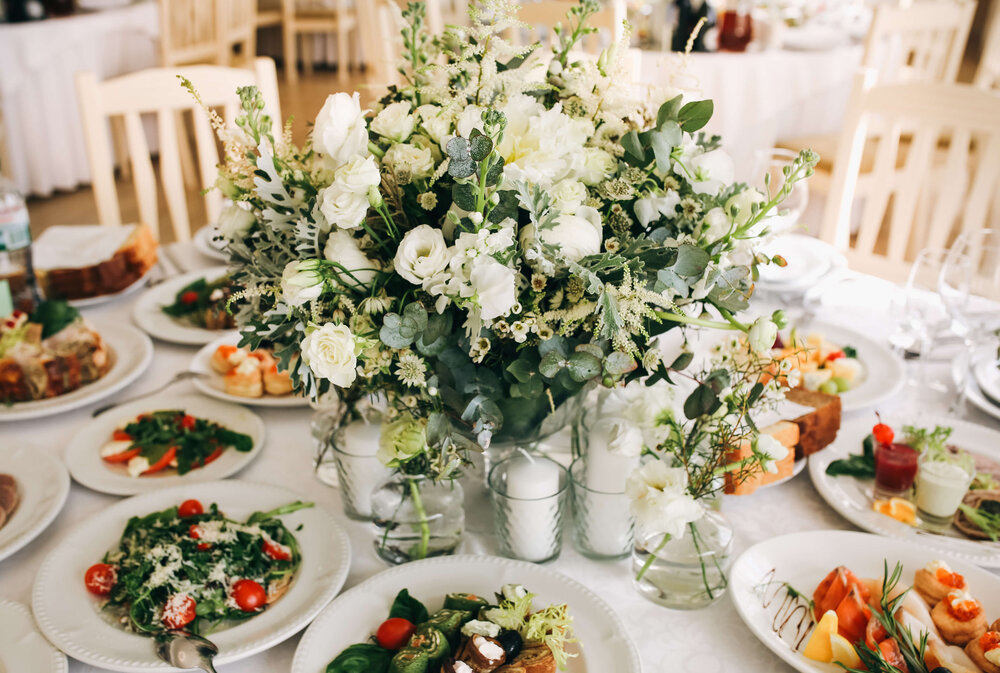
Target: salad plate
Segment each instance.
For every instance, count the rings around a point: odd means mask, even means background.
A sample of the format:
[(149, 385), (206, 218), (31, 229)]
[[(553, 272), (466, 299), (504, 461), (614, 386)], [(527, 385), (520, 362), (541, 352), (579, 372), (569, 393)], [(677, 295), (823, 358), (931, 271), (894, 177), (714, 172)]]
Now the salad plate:
[[(187, 395), (161, 395), (142, 399), (116, 407), (93, 419), (74, 435), (67, 447), (65, 457), (72, 478), (90, 489), (114, 495), (133, 495), (151, 490), (205, 481), (224, 479), (242, 470), (258, 456), (264, 445), (265, 427), (261, 418), (245, 407), (191, 394)], [(136, 477), (130, 476), (125, 462), (108, 462), (102, 455), (102, 449), (112, 441), (115, 431), (133, 421), (141, 414), (148, 414), (160, 410), (179, 410), (198, 418), (216, 423), (226, 429), (247, 435), (252, 441), (252, 448), (247, 451), (239, 451), (231, 447), (227, 448), (215, 459), (182, 475), (173, 469)]]
[(198, 229), (192, 237), (192, 241), (195, 248), (202, 254), (210, 258), (222, 261), (228, 261), (228, 257), (224, 251), (223, 242), (218, 238), (219, 232), (214, 224), (209, 224)]
[(0, 599), (0, 671), (42, 673), (66, 673), (68, 666), (66, 656), (55, 648), (39, 633), (29, 610), (23, 604), (10, 600)]
[[(984, 394), (979, 385), (974, 374), (970, 376), (970, 372), (966, 367), (966, 359), (957, 356), (952, 362), (951, 374), (953, 383), (959, 388), (964, 384), (966, 399), (979, 409), (992, 417), (1000, 420), (1000, 403), (995, 403)], [(991, 355), (980, 352), (973, 358), (972, 373), (976, 370), (982, 360), (989, 359)]]
[[(897, 562), (902, 565), (901, 584), (911, 584), (917, 570), (938, 559), (937, 553), (918, 540), (895, 540), (859, 532), (826, 530), (789, 534), (758, 543), (739, 556), (730, 572), (730, 592), (738, 613), (753, 635), (792, 667), (804, 673), (833, 673), (844, 669), (834, 664), (822, 663), (807, 658), (801, 654), (809, 639), (812, 620), (800, 621), (807, 608), (795, 608), (796, 602), (785, 589), (790, 587), (804, 595), (806, 600), (813, 595), (813, 590), (835, 566), (845, 566), (859, 577), (882, 579), (886, 562), (890, 571)], [(996, 576), (969, 563), (948, 559), (951, 569), (964, 576), (972, 593), (981, 603), (990, 622), (1000, 615), (1000, 581)]]
[(189, 345), (203, 345), (218, 338), (221, 331), (201, 327), (175, 318), (164, 312), (163, 308), (172, 304), (181, 290), (197, 280), (202, 279), (212, 282), (226, 275), (227, 271), (226, 267), (219, 266), (174, 277), (149, 289), (134, 304), (132, 314), (134, 323), (148, 334), (157, 339), (174, 343)]
[[(33, 585), (32, 606), (40, 630), (53, 644), (73, 658), (99, 668), (120, 671), (176, 671), (155, 656), (153, 639), (124, 630), (100, 606), (101, 601), (84, 585), (84, 577), (91, 565), (119, 547), (120, 539), (130, 519), (176, 506), (190, 499), (197, 499), (208, 508), (214, 502), (228, 518), (243, 521), (255, 512), (271, 510), (299, 500), (296, 492), (268, 484), (231, 480), (163, 489), (126, 499), (94, 515), (62, 540), (42, 562)], [(221, 650), (214, 660), (217, 667), (237, 661), (278, 644), (306, 626), (338, 592), (346, 578), (350, 563), (350, 543), (344, 528), (319, 505), (280, 516), (281, 521), (295, 537), (303, 560), (285, 594), (261, 613), (225, 629), (206, 634)]]
[[(860, 452), (864, 438), (872, 431), (874, 416), (865, 415), (847, 421), (842, 425), (834, 443), (810, 457), (808, 466), (811, 479), (818, 492), (830, 506), (850, 522), (867, 531), (888, 537), (909, 539), (918, 543), (929, 553), (937, 553), (959, 558), (983, 567), (1000, 568), (1000, 543), (973, 540), (962, 535), (952, 527), (941, 533), (935, 533), (903, 523), (872, 509), (873, 480), (844, 475), (832, 476), (826, 473), (831, 462)], [(921, 418), (919, 422), (920, 427), (946, 426), (953, 429), (947, 444), (1000, 462), (1000, 432), (975, 424), (948, 418)], [(892, 419), (883, 418), (883, 422), (898, 426)]]
[(240, 334), (236, 332), (230, 332), (207, 344), (196, 353), (191, 362), (189, 369), (196, 372), (206, 374), (205, 378), (197, 378), (193, 380), (194, 386), (204, 394), (222, 400), (239, 404), (267, 407), (300, 407), (309, 405), (308, 398), (296, 395), (289, 394), (277, 396), (265, 395), (254, 397), (240, 396), (226, 392), (223, 380), (223, 375), (217, 372), (211, 365), (213, 357), (220, 346), (234, 346), (240, 342)]
[(112, 366), (102, 378), (63, 395), (39, 400), (20, 402), (0, 407), (0, 421), (11, 421), (31, 419), (62, 413), (99, 401), (119, 391), (133, 382), (142, 375), (152, 360), (153, 346), (148, 336), (134, 327), (119, 323), (105, 322), (94, 325), (108, 347), (112, 358)]
[(44, 450), (35, 447), (23, 446), (7, 447), (0, 454), (0, 474), (10, 474), (16, 481), (20, 502), (0, 529), (0, 561), (18, 551), (42, 533), (52, 522), (64, 506), (70, 487), (69, 475), (61, 462)]
[(446, 595), (455, 592), (472, 592), (481, 596), (492, 596), (505, 584), (519, 584), (536, 594), (534, 602), (539, 605), (566, 603), (573, 618), (576, 657), (570, 658), (566, 670), (570, 673), (640, 673), (641, 667), (636, 647), (617, 614), (600, 598), (583, 585), (548, 567), (499, 557), (460, 555), (413, 562), (383, 571), (348, 591), (331, 603), (309, 627), (299, 643), (291, 668), (292, 673), (324, 673), (332, 660), (351, 644), (365, 642), (385, 618), (395, 596), (403, 589), (424, 602), (431, 611), (440, 608)]

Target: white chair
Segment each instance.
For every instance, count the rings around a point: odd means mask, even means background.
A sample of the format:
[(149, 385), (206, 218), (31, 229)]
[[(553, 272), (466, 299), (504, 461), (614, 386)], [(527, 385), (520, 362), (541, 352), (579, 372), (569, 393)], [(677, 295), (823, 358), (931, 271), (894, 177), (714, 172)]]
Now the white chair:
[[(253, 70), (207, 65), (150, 69), (99, 82), (93, 72), (77, 73), (77, 89), (100, 224), (121, 225), (121, 216), (116, 189), (106, 120), (110, 117), (123, 117), (140, 217), (157, 235), (159, 231), (157, 184), (141, 118), (142, 114), (155, 114), (158, 128), (160, 176), (175, 239), (182, 242), (190, 239), (191, 229), (179, 151), (180, 133), (177, 120), (185, 110), (192, 113), (201, 184), (206, 189), (214, 185), (219, 158), (215, 136), (206, 113), (180, 84), (177, 76), (182, 75), (191, 81), (207, 106), (222, 109), (222, 118), (231, 126), (239, 110), (238, 87), (256, 85), (261, 89), (268, 114), (280, 125), (281, 116), (274, 62), (268, 58), (257, 58)], [(215, 221), (220, 213), (222, 196), (212, 189), (204, 197), (208, 221)]]
[(976, 86), (986, 89), (1000, 89), (1000, 6), (994, 3), (990, 6), (983, 37), (983, 48), (973, 81)]
[(160, 28), (160, 65), (165, 66), (199, 63), (218, 63), (220, 56), (216, 0), (159, 0)]
[(257, 8), (257, 0), (215, 0), (217, 4), (217, 33), (219, 56), (215, 62), (220, 65), (251, 67), (256, 56)]
[[(535, 42), (544, 42), (549, 45), (554, 26), (560, 24), (567, 28), (567, 12), (579, 4), (577, 0), (519, 0), (517, 19), (529, 26), (526, 30), (514, 28), (508, 31), (508, 37), (514, 45), (521, 46)], [(586, 36), (580, 45), (585, 53), (598, 54), (603, 47), (602, 35), (613, 44), (622, 36), (626, 14), (624, 0), (605, 0), (601, 9), (587, 20), (587, 25), (598, 29), (599, 33)], [(528, 39), (524, 40), (524, 33), (528, 33)]]
[[(853, 268), (895, 280), (904, 279), (911, 259), (921, 248), (945, 248), (960, 231), (977, 230), (997, 220), (1000, 171), (1000, 95), (965, 84), (930, 82), (876, 85), (877, 73), (865, 69), (857, 75), (838, 152), (820, 237), (846, 253)], [(878, 139), (865, 196), (861, 203), (854, 200), (869, 128), (875, 122), (885, 130)], [(860, 207), (860, 225), (852, 235), (852, 207)], [(905, 129), (912, 131), (904, 156), (900, 137)]]
[(403, 21), (400, 7), (392, 0), (367, 0), (358, 4), (359, 31), (366, 69), (365, 76), (369, 85), (375, 87), (385, 87), (402, 84), (402, 77), (398, 71), (401, 64), (403, 45), (400, 31)]
[(312, 56), (308, 53), (306, 37), (321, 34), (335, 34), (337, 42), (337, 65), (338, 79), (342, 82), (346, 81), (348, 69), (351, 63), (350, 37), (359, 24), (356, 12), (375, 0), (355, 0), (353, 9), (349, 7), (347, 0), (334, 0), (326, 1), (281, 0), (282, 14), (281, 19), (286, 81), (293, 85), (297, 82), (298, 44), (299, 35), (303, 37), (303, 66), (306, 73), (312, 72)]

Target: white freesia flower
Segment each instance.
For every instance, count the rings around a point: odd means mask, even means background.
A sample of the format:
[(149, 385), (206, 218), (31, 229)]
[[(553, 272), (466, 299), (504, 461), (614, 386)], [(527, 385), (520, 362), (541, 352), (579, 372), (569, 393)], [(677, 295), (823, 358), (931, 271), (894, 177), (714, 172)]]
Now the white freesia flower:
[(357, 375), (357, 356), (358, 346), (354, 336), (346, 325), (327, 323), (308, 332), (301, 345), (302, 358), (317, 377), (327, 379), (338, 387), (345, 388), (353, 383)]
[(386, 152), (382, 163), (389, 166), (395, 171), (403, 169), (408, 170), (413, 178), (420, 178), (429, 177), (434, 171), (434, 159), (430, 148), (424, 148), (411, 144), (393, 144)]
[(332, 159), (336, 166), (346, 163), (354, 156), (367, 153), (368, 133), (364, 116), (368, 111), (361, 111), (359, 95), (356, 91), (353, 95), (342, 93), (333, 94), (328, 97), (316, 119), (313, 132), (313, 147), (320, 153)]
[(667, 466), (665, 462), (660, 460), (650, 460), (632, 473), (626, 483), (626, 494), (631, 500), (631, 509), (641, 536), (646, 537), (654, 535), (670, 535), (673, 540), (682, 538), (688, 524), (701, 518), (703, 509), (692, 496), (687, 493), (687, 475), (683, 468)]
[(449, 266), (450, 254), (440, 229), (423, 224), (407, 232), (400, 243), (394, 259), (396, 273), (414, 285), (422, 285), (427, 281), (437, 278)]
[(473, 263), (470, 275), (470, 286), (477, 296), (482, 320), (492, 320), (507, 315), (516, 302), (515, 281), (515, 271), (489, 256), (484, 256)]
[(537, 235), (545, 243), (558, 249), (565, 259), (575, 262), (586, 256), (599, 253), (603, 239), (600, 213), (591, 206), (580, 206), (573, 215), (563, 213), (556, 218), (555, 225), (541, 230), (540, 235), (532, 224), (522, 230), (521, 239), (525, 247), (529, 247)]
[(634, 207), (635, 213), (641, 225), (645, 227), (663, 217), (671, 219), (677, 215), (676, 209), (680, 202), (680, 196), (675, 190), (669, 190), (662, 194), (652, 194), (636, 200)]
[(735, 171), (733, 161), (726, 152), (720, 149), (710, 151), (696, 155), (686, 165), (692, 175), (690, 179), (692, 188), (695, 193), (716, 195), (724, 188), (733, 182)]
[(755, 204), (762, 204), (766, 202), (766, 197), (760, 192), (753, 188), (749, 188), (731, 197), (725, 204), (725, 211), (733, 220), (737, 226), (743, 226), (749, 221)]
[(778, 332), (778, 326), (768, 317), (760, 317), (753, 322), (749, 330), (748, 337), (749, 343), (752, 349), (757, 352), (764, 352), (770, 350), (774, 345)]
[(352, 229), (358, 227), (366, 216), (369, 208), (369, 197), (367, 192), (357, 192), (349, 189), (335, 181), (319, 194), (320, 210), (329, 224), (345, 229)]
[(606, 179), (613, 174), (617, 167), (617, 162), (614, 156), (599, 148), (585, 147), (580, 154), (581, 162), (576, 168), (576, 176), (586, 185), (596, 185)]
[(281, 281), (282, 297), (285, 303), (291, 306), (301, 306), (317, 298), (322, 294), (324, 281), (320, 260), (302, 260), (289, 262), (284, 268)]
[(416, 126), (416, 119), (410, 114), (411, 102), (403, 101), (390, 104), (381, 110), (371, 122), (370, 129), (377, 134), (398, 143), (403, 142), (411, 136)]
[(340, 265), (344, 268), (332, 271), (340, 277), (339, 284), (350, 287), (358, 288), (358, 283), (365, 286), (369, 285), (376, 275), (376, 264), (361, 251), (358, 242), (350, 232), (342, 230), (335, 230), (330, 234), (324, 249), (324, 255), (326, 259)]
[(251, 210), (242, 203), (236, 202), (223, 209), (220, 214), (217, 224), (217, 228), (221, 235), (231, 241), (243, 238), (256, 222), (256, 218)]
[(773, 474), (778, 472), (777, 463), (786, 458), (789, 452), (788, 448), (776, 439), (769, 435), (763, 434), (758, 436), (755, 442), (755, 452), (761, 457), (761, 465), (764, 471)]
[(562, 213), (571, 215), (576, 213), (588, 196), (587, 188), (584, 184), (578, 181), (570, 179), (566, 179), (557, 183), (550, 191), (553, 206)]
[(732, 221), (721, 207), (714, 207), (706, 213), (702, 223), (702, 236), (709, 241), (716, 241), (720, 240), (727, 235), (732, 227)]
[(373, 157), (357, 155), (335, 171), (334, 176), (334, 182), (340, 185), (345, 190), (350, 192), (367, 194), (371, 187), (378, 187), (381, 182), (381, 175)]

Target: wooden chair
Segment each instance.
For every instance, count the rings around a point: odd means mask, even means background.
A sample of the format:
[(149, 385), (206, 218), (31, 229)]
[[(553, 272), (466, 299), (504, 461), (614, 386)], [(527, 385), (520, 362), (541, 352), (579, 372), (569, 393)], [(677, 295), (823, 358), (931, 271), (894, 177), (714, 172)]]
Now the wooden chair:
[[(353, 10), (349, 6), (347, 0), (331, 0), (327, 2), (311, 0), (305, 9), (296, 5), (303, 0), (281, 0), (283, 44), (286, 80), (293, 85), (297, 82), (298, 42), (299, 35), (335, 34), (337, 41), (337, 61), (338, 79), (342, 82), (346, 80), (348, 69), (351, 63), (350, 36), (359, 25), (356, 12), (374, 0), (355, 0)], [(308, 52), (304, 50), (303, 65), (305, 72), (311, 72), (312, 61)]]
[(283, 18), (283, 12), (280, 0), (257, 0), (256, 19), (256, 24), (257, 28), (265, 28), (275, 26), (281, 26)]
[[(158, 233), (158, 203), (156, 179), (141, 120), (142, 114), (155, 114), (158, 127), (160, 177), (176, 241), (190, 240), (191, 232), (179, 150), (178, 113), (191, 110), (202, 186), (208, 188), (214, 184), (219, 160), (216, 140), (207, 115), (178, 81), (177, 74), (189, 78), (207, 106), (222, 109), (221, 117), (231, 125), (239, 111), (238, 86), (256, 85), (261, 89), (268, 114), (280, 125), (281, 116), (274, 62), (268, 58), (257, 58), (253, 70), (207, 65), (150, 69), (99, 82), (93, 72), (77, 73), (77, 89), (100, 224), (121, 225), (121, 217), (110, 152), (106, 118), (123, 116), (141, 221)], [(221, 209), (222, 198), (216, 189), (204, 195), (208, 221), (215, 221)]]
[(217, 9), (215, 0), (159, 0), (160, 28), (160, 63), (163, 67), (197, 63), (218, 63), (220, 56)]
[(256, 55), (257, 7), (257, 0), (215, 0), (217, 12), (217, 28), (219, 55), (215, 63), (221, 65), (252, 67)]
[[(838, 152), (820, 237), (846, 253), (853, 268), (895, 280), (905, 279), (910, 261), (921, 248), (947, 248), (959, 231), (977, 230), (998, 219), (998, 181), (1000, 177), (1000, 95), (965, 84), (929, 82), (876, 85), (877, 72), (863, 69), (857, 76)], [(886, 131), (878, 137), (867, 194), (860, 204), (854, 202), (869, 127), (878, 121)], [(900, 137), (904, 129), (913, 129), (907, 153), (902, 160)], [(852, 210), (860, 205), (860, 227), (852, 236)]]
[[(527, 30), (514, 28), (508, 31), (508, 38), (514, 45), (521, 46), (535, 42), (543, 42), (548, 44), (552, 36), (552, 29), (557, 23), (566, 27), (567, 22), (566, 13), (573, 7), (578, 5), (577, 0), (520, 0), (517, 18), (529, 26)], [(588, 25), (596, 28), (601, 32), (585, 37), (581, 45), (586, 53), (597, 55), (603, 47), (601, 38), (608, 35), (611, 43), (616, 42), (623, 33), (626, 11), (624, 0), (605, 0), (602, 9), (588, 19)], [(524, 33), (528, 33), (528, 39), (524, 40)]]
[(995, 2), (989, 9), (989, 13), (986, 23), (983, 40), (983, 48), (973, 82), (976, 86), (986, 89), (1000, 89), (1000, 9)]

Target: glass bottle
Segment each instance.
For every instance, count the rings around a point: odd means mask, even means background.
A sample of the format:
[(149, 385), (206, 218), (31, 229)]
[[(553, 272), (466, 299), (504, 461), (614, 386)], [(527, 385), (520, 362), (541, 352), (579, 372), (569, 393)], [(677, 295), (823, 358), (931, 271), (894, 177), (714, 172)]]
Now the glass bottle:
[(676, 21), (671, 44), (672, 51), (679, 52), (684, 52), (692, 33), (701, 19), (705, 20), (692, 44), (692, 51), (697, 52), (714, 51), (713, 37), (717, 23), (716, 11), (707, 0), (675, 0), (676, 10)]
[(744, 52), (751, 41), (753, 36), (753, 24), (751, 14), (752, 4), (744, 0), (729, 0), (720, 18), (719, 49), (723, 51), (738, 52)]
[(8, 315), (15, 309), (30, 312), (39, 301), (39, 295), (31, 257), (31, 237), (29, 225), (29, 215), (24, 199), (11, 182), (0, 178), (0, 317)]

